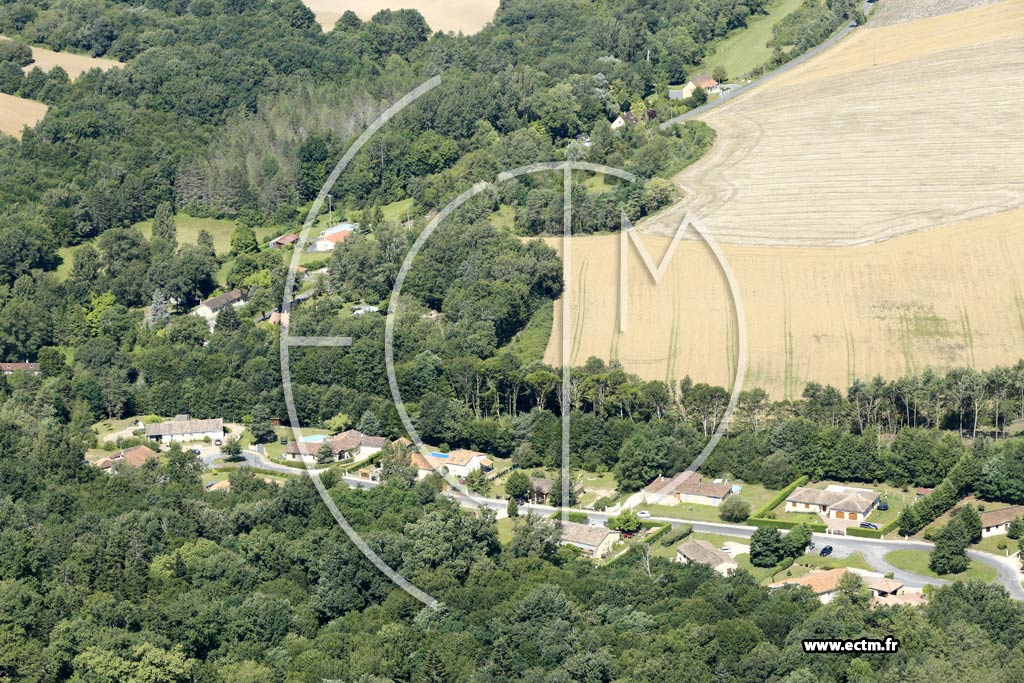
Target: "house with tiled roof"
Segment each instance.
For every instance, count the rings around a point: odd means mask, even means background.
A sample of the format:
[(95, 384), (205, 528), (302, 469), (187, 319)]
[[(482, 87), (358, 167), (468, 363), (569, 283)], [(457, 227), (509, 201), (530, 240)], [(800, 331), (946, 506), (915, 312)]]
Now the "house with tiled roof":
[(4, 375), (10, 375), (19, 372), (24, 372), (36, 375), (40, 374), (40, 367), (38, 363), (22, 362), (2, 362), (0, 365), (0, 372)]
[(213, 441), (223, 439), (225, 435), (222, 418), (195, 420), (191, 419), (189, 415), (178, 415), (174, 420), (153, 424), (145, 424), (145, 436), (152, 441), (165, 443), (174, 441), (185, 442), (209, 440)]
[(132, 447), (120, 450), (117, 454), (97, 460), (93, 465), (98, 468), (105, 471), (112, 472), (115, 465), (122, 463), (131, 468), (138, 468), (150, 461), (159, 458), (159, 453), (144, 445), (139, 445)]
[(436, 471), (446, 473), (459, 479), (463, 479), (471, 473), (477, 470), (489, 471), (493, 466), (493, 461), (484, 453), (463, 449), (456, 449), (447, 454), (435, 450), (425, 455), (416, 451), (411, 454), (412, 464), (418, 468), (418, 478), (422, 479)]
[(716, 547), (708, 541), (696, 539), (688, 539), (677, 546), (676, 561), (687, 564), (694, 563), (707, 566), (723, 576), (727, 576), (738, 568), (738, 564), (732, 556)]
[(275, 238), (269, 242), (269, 247), (275, 249), (280, 250), (294, 243), (299, 239), (299, 235), (294, 233), (286, 233)]
[(811, 589), (822, 603), (829, 603), (833, 598), (843, 577), (847, 572), (846, 567), (827, 570), (815, 571), (800, 577), (788, 577), (780, 581), (769, 584), (768, 589), (776, 589), (788, 586), (803, 586)]
[(718, 507), (733, 491), (733, 486), (720, 481), (713, 482), (703, 481), (696, 471), (686, 470), (669, 478), (660, 476), (645, 487), (637, 503), (672, 505), (684, 503)]
[(349, 429), (331, 438), (329, 442), (336, 458), (340, 461), (349, 460), (356, 462), (362, 461), (379, 452), (388, 442), (387, 437), (371, 436), (354, 429)]
[(1009, 507), (996, 510), (982, 512), (980, 515), (982, 526), (982, 536), (986, 537), (1001, 534), (1007, 534), (1009, 525), (1012, 520), (1019, 517), (1024, 517), (1024, 506), (1019, 505)]
[(331, 252), (336, 246), (344, 241), (358, 229), (358, 224), (344, 222), (323, 230), (313, 242), (312, 247), (312, 251), (317, 252)]
[(620, 537), (619, 533), (602, 526), (597, 526), (571, 522), (561, 522), (559, 545), (571, 545), (579, 548), (585, 555), (598, 559), (602, 558), (608, 555)]
[(879, 494), (872, 490), (835, 485), (831, 485), (824, 489), (818, 489), (810, 487), (798, 487), (785, 499), (785, 512), (816, 514), (832, 519), (856, 521), (864, 520), (879, 502)]

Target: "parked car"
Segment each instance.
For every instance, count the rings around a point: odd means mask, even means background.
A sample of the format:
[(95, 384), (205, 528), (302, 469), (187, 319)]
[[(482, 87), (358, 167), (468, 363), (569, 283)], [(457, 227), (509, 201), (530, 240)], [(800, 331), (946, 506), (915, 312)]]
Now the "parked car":
[(833, 547), (830, 545), (828, 545), (823, 547), (819, 553), (820, 556), (825, 557), (831, 555), (833, 551)]
[(870, 522), (861, 522), (859, 526), (866, 529), (878, 530), (879, 529), (878, 525)]
[(215, 445), (219, 447), (220, 446), (222, 446), (222, 440), (220, 439), (216, 439), (214, 442)]
[(201, 449), (197, 447), (194, 447), (190, 449), (191, 453), (192, 453), (196, 455), (201, 455)]
[(287, 445), (288, 443), (288, 438), (286, 437), (281, 437), (278, 442), (282, 445)]
[(810, 541), (807, 546), (806, 550), (809, 551), (814, 549), (815, 547), (815, 545), (813, 541)]
[(883, 501), (878, 504), (876, 509), (880, 511), (885, 511), (889, 510), (889, 506), (887, 502)]
[(651, 517), (651, 515), (649, 511), (643, 510), (637, 513), (638, 517), (642, 519), (647, 519)]

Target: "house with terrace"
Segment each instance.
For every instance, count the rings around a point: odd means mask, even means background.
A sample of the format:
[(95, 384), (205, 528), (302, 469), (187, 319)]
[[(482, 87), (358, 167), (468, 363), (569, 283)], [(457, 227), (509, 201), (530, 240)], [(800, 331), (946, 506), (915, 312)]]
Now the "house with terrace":
[(808, 487), (798, 487), (786, 498), (784, 512), (817, 514), (829, 519), (856, 521), (863, 521), (879, 502), (879, 494), (873, 490), (835, 485), (831, 485), (824, 489), (819, 489)]

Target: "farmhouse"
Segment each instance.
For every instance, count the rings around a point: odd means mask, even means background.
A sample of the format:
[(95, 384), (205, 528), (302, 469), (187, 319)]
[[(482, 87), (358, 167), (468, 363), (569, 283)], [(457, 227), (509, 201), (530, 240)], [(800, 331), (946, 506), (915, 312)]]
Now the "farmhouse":
[(331, 448), (338, 460), (352, 460), (357, 462), (368, 458), (372, 455), (377, 453), (389, 442), (386, 437), (369, 436), (355, 429), (351, 429), (338, 434), (330, 440)]
[(708, 482), (702, 481), (696, 471), (686, 470), (670, 478), (660, 476), (643, 489), (642, 494), (643, 502), (650, 504), (676, 505), (682, 503), (705, 505), (716, 507), (720, 505), (722, 501), (732, 493), (733, 489), (731, 485), (719, 482)]
[(17, 372), (27, 372), (37, 376), (40, 372), (39, 363), (19, 362), (4, 362), (0, 364), (0, 371), (3, 375), (8, 376)]
[(728, 554), (706, 541), (694, 539), (689, 539), (677, 546), (676, 561), (687, 564), (694, 563), (707, 566), (725, 577), (738, 568), (737, 562)]
[(316, 252), (329, 252), (333, 250), (336, 245), (341, 243), (348, 237), (358, 228), (358, 224), (343, 222), (329, 228), (321, 232), (313, 242), (311, 251)]
[(809, 487), (798, 487), (787, 497), (784, 508), (786, 512), (817, 514), (823, 515), (830, 519), (863, 520), (873, 510), (879, 499), (879, 493), (867, 489), (853, 488), (835, 485), (831, 485), (824, 489), (817, 489)]
[(721, 88), (719, 83), (708, 74), (699, 74), (691, 79), (683, 86), (679, 88), (669, 88), (668, 93), (669, 100), (679, 100), (686, 99), (692, 96), (697, 88), (701, 88), (709, 94), (720, 92)]
[(561, 522), (561, 530), (560, 545), (572, 545), (580, 548), (585, 555), (598, 559), (605, 557), (611, 552), (613, 546), (619, 539), (619, 534), (604, 527), (571, 522)]
[(288, 246), (291, 245), (299, 239), (299, 235), (294, 233), (287, 233), (277, 237), (270, 241), (268, 247), (279, 250), (283, 249)]
[(146, 424), (145, 429), (145, 436), (152, 441), (159, 442), (181, 442), (224, 439), (223, 418), (192, 420), (188, 414), (176, 416), (174, 420), (155, 424)]
[(1024, 506), (1018, 505), (996, 510), (983, 512), (980, 514), (982, 526), (982, 536), (985, 537), (1007, 533), (1010, 522), (1017, 517), (1024, 517)]
[(123, 449), (113, 456), (109, 457), (104, 457), (92, 464), (96, 467), (111, 473), (115, 464), (123, 462), (126, 465), (132, 468), (137, 468), (152, 460), (156, 459), (160, 456), (157, 452), (144, 445), (139, 445), (129, 448)]
[(202, 301), (197, 307), (193, 309), (192, 314), (197, 315), (205, 319), (212, 329), (215, 326), (217, 314), (223, 309), (229, 305), (237, 308), (245, 303), (244, 298), (240, 290), (235, 289), (226, 293)]

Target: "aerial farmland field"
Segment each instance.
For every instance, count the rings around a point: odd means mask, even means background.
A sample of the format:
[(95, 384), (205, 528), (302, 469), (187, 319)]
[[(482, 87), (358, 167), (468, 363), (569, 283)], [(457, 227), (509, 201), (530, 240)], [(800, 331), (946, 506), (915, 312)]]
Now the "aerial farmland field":
[[(829, 382), (844, 389), (854, 377), (894, 377), (932, 367), (972, 366), (980, 369), (1017, 362), (1024, 340), (1024, 142), (1019, 117), (1024, 97), (1024, 3), (1005, 2), (887, 27), (859, 29), (831, 50), (702, 117), (718, 132), (713, 150), (675, 179), (686, 199), (639, 226), (656, 264), (683, 216), (692, 210), (723, 245), (743, 295), (749, 339), (749, 368), (744, 384), (763, 387), (775, 398), (798, 397), (806, 381)], [(629, 257), (628, 331), (617, 331), (618, 265), (619, 236), (573, 238), (573, 364), (593, 356), (618, 359), (630, 370), (650, 379), (692, 378), (724, 385), (731, 383), (737, 347), (734, 317), (720, 270), (702, 243), (683, 243), (660, 285), (655, 286), (635, 254)], [(559, 306), (545, 360), (559, 364)]]
[(48, 109), (46, 104), (6, 94), (0, 93), (0, 132), (20, 138), (24, 126), (32, 126), (45, 116)]
[[(32, 46), (32, 56), (34, 61), (23, 68), (26, 73), (37, 66), (46, 73), (58, 65), (67, 72), (69, 78), (73, 80), (90, 69), (97, 68), (104, 70), (123, 65), (120, 61), (112, 59), (92, 57), (86, 55), (68, 52), (59, 52), (37, 46)], [(0, 36), (0, 40), (8, 40), (4, 36)]]

